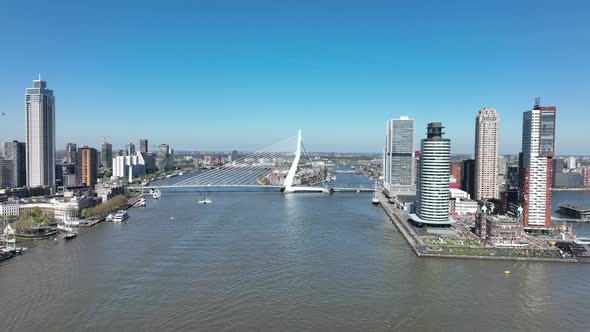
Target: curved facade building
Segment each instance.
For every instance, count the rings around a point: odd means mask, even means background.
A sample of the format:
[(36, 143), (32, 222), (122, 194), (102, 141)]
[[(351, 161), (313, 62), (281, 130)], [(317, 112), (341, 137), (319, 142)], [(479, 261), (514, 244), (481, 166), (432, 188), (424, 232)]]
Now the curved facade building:
[(450, 140), (442, 138), (443, 132), (443, 128), (441, 123), (429, 123), (427, 131), (427, 138), (421, 140), (421, 154), (417, 178), (416, 211), (419, 223), (445, 225), (452, 222), (449, 218), (449, 198)]

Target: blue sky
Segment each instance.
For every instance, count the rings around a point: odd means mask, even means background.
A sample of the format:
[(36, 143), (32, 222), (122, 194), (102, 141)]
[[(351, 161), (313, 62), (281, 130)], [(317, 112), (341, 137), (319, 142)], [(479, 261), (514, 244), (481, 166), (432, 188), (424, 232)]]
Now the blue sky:
[(522, 112), (531, 108), (535, 96), (541, 96), (542, 104), (558, 106), (557, 154), (590, 154), (587, 142), (581, 138), (589, 123), (588, 102), (590, 95), (590, 2), (586, 1), (262, 1), (102, 1), (84, 5), (81, 1), (0, 1), (0, 111), (7, 113), (0, 121), (0, 140), (24, 139), (24, 92), (40, 72), (56, 94), (58, 150), (69, 141), (98, 147), (106, 134), (115, 147), (147, 137), (151, 144), (169, 143), (178, 150), (257, 149), (303, 131), (305, 146), (312, 151), (382, 151), (386, 119), (407, 115), (417, 120), (417, 137), (423, 138), (427, 122), (442, 121), (455, 153), (473, 153), (474, 117), (481, 107), (496, 107), (501, 117), (501, 153), (517, 153), (520, 149)]

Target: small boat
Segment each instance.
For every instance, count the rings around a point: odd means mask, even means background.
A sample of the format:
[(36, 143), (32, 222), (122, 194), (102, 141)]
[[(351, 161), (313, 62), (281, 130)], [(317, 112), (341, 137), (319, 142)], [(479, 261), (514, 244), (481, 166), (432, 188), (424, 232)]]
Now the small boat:
[(373, 194), (372, 201), (371, 199), (372, 204), (376, 205), (380, 203), (378, 198), (377, 197), (377, 181), (375, 181), (375, 184)]
[(201, 200), (198, 201), (199, 204), (211, 204), (212, 202), (212, 201), (209, 196), (205, 196), (205, 198)]
[(134, 207), (138, 208), (142, 207), (146, 207), (146, 202), (144, 198), (142, 197), (141, 199), (134, 204)]
[(66, 240), (70, 240), (75, 238), (76, 236), (77, 238), (77, 233), (75, 232), (70, 232), (66, 234), (65, 233), (64, 237)]
[(182, 176), (184, 173), (183, 172), (179, 172), (178, 175), (178, 176)]
[(159, 189), (157, 189), (153, 192), (152, 196), (154, 199), (158, 199), (161, 198), (161, 193)]
[(511, 273), (509, 272), (511, 271), (508, 270), (504, 271), (505, 276), (506, 275), (509, 275)]
[(114, 219), (113, 217), (113, 222), (118, 223), (124, 222), (129, 218), (128, 214), (125, 210), (121, 210), (115, 214)]

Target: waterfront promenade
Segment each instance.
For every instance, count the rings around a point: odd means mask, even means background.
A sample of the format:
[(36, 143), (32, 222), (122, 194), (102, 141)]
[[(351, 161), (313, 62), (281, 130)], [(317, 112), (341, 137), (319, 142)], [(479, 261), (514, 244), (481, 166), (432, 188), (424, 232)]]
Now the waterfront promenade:
[(485, 247), (473, 240), (473, 237), (464, 237), (457, 240), (448, 240), (444, 243), (428, 243), (424, 241), (432, 238), (436, 238), (436, 234), (426, 235), (417, 233), (414, 227), (409, 224), (407, 214), (390, 204), (384, 194), (380, 192), (377, 195), (381, 205), (389, 218), (399, 231), (417, 256), (422, 257), (455, 258), (469, 259), (530, 261), (549, 262), (564, 262), (573, 263), (578, 262), (577, 258), (556, 256), (556, 250), (530, 249), (513, 249)]

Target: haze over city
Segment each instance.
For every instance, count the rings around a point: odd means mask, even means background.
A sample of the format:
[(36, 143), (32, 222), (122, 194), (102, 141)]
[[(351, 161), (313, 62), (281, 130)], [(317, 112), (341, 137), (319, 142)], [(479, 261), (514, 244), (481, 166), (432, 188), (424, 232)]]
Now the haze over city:
[(473, 153), (474, 115), (483, 107), (494, 107), (500, 115), (500, 153), (519, 153), (523, 111), (530, 109), (536, 96), (541, 96), (543, 105), (558, 105), (556, 154), (588, 154), (587, 145), (577, 137), (585, 129), (590, 69), (588, 64), (590, 32), (587, 19), (590, 15), (590, 5), (583, 1), (572, 1), (566, 6), (554, 1), (526, 1), (483, 4), (466, 1), (445, 2), (341, 1), (207, 1), (135, 2), (66, 3), (5, 1), (0, 12), (0, 38), (0, 98), (3, 115), (0, 126), (4, 139), (24, 139), (23, 92), (40, 73), (56, 97), (56, 137), (58, 149), (70, 141), (97, 147), (107, 135), (116, 148), (145, 136), (152, 142), (165, 142), (180, 150), (254, 150), (293, 135), (302, 127), (307, 148), (314, 151), (382, 152), (386, 119), (406, 114), (417, 120), (418, 138), (429, 121), (442, 121), (454, 153)]

